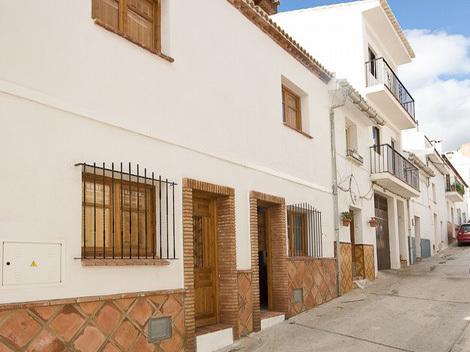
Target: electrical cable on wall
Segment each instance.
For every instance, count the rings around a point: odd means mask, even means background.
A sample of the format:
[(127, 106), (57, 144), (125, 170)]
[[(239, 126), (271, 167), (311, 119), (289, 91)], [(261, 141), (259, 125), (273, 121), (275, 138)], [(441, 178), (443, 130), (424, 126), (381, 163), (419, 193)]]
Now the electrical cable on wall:
[[(351, 200), (354, 205), (357, 203), (356, 196), (360, 199), (371, 200), (373, 197), (373, 187), (372, 183), (371, 186), (367, 193), (363, 195), (361, 195), (359, 184), (355, 176), (351, 172), (351, 174), (341, 181), (338, 185), (338, 189), (339, 189), (345, 193), (349, 193), (350, 195)], [(356, 194), (352, 189), (352, 182), (354, 181), (359, 194), (357, 195)], [(349, 181), (349, 187), (346, 189), (339, 184), (343, 184), (347, 181)]]

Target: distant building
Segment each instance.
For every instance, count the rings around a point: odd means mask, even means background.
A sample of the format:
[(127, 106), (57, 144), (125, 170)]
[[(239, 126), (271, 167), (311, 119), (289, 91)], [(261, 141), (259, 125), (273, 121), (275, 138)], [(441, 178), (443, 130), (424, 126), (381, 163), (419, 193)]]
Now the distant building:
[[(455, 167), (465, 182), (470, 185), (470, 142), (461, 146), (458, 150), (449, 152), (446, 153), (446, 156), (449, 160)], [(461, 215), (459, 219), (461, 223), (466, 223), (470, 222), (470, 192), (465, 195), (465, 201), (458, 208), (459, 214)]]

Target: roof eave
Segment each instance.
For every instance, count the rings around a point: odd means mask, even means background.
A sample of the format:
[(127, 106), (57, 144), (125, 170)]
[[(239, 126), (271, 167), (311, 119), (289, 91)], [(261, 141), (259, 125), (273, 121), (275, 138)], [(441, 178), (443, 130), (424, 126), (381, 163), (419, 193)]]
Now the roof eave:
[(415, 53), (404, 32), (396, 17), (387, 1), (388, 0), (380, 0), (380, 4), (385, 13), (386, 14), (399, 38), (406, 50), (410, 58), (410, 59), (414, 59), (416, 57)]

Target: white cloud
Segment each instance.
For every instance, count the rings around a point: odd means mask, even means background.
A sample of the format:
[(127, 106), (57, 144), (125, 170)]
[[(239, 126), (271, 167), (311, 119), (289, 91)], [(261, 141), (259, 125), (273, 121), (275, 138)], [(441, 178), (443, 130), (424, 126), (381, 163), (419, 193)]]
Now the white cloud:
[(404, 66), (400, 70), (400, 76), (411, 92), (416, 102), (416, 110), (421, 129), (430, 137), (434, 139), (442, 139), (446, 150), (455, 149), (462, 144), (470, 141), (470, 79), (465, 77), (470, 75), (470, 38), (460, 35), (451, 35), (441, 31), (437, 32), (426, 30), (409, 30), (407, 35), (416, 53), (416, 59), (410, 64)]

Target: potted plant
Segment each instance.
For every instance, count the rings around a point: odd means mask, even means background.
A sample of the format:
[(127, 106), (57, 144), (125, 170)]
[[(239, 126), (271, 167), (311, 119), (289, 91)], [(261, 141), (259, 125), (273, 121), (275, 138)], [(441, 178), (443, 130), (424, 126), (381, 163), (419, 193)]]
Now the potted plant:
[(350, 226), (351, 223), (353, 219), (353, 213), (350, 211), (346, 212), (342, 212), (341, 217), (342, 222), (343, 226)]
[(379, 220), (375, 217), (371, 217), (370, 221), (369, 219), (369, 224), (370, 226), (375, 228), (376, 227), (379, 225)]

